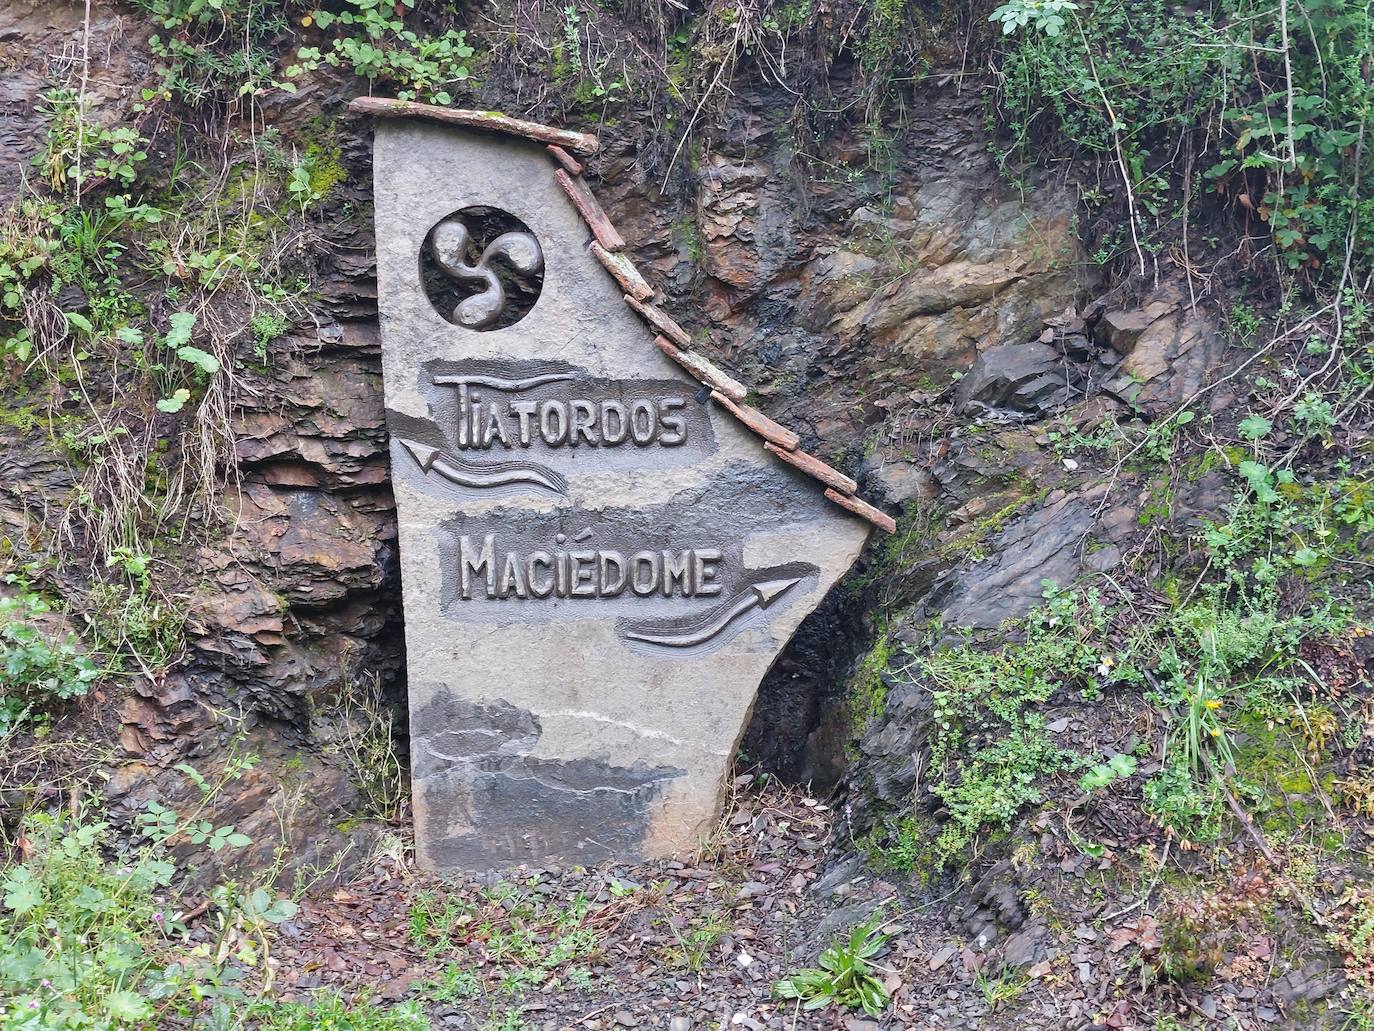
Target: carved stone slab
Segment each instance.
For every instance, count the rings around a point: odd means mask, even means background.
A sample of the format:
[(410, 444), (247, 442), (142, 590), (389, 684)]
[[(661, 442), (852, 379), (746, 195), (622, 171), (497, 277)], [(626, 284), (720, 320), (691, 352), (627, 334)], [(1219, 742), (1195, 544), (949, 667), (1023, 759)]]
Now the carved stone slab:
[(797, 626), (858, 556), (870, 525), (824, 497), (822, 484), (768, 451), (756, 435), (655, 344), (654, 331), (623, 301), (624, 288), (589, 248), (594, 236), (554, 171), (562, 167), (541, 143), (405, 119), (378, 122), (375, 151), (376, 224), (386, 397), (400, 529), (417, 847), (422, 866), (441, 871), (552, 861), (585, 863), (689, 852), (708, 834), (719, 813), (723, 784), (761, 679)]

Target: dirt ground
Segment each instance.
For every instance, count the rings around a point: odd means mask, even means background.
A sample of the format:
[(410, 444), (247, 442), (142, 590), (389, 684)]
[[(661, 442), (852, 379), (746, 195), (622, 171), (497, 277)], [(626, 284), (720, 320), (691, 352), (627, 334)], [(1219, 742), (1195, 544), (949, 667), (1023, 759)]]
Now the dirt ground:
[[(742, 776), (720, 829), (695, 863), (663, 862), (583, 868), (522, 869), (498, 876), (442, 881), (414, 872), (404, 840), (391, 837), (352, 884), (306, 897), (296, 918), (280, 928), (269, 965), (277, 992), (303, 997), (318, 987), (422, 1003), (434, 1027), (498, 1031), (574, 1029), (915, 1029), (1248, 1028), (1324, 1026), (1315, 1006), (1338, 993), (1342, 977), (1318, 963), (1291, 970), (1284, 960), (1282, 921), (1274, 919), (1272, 877), (1261, 868), (1231, 869), (1197, 921), (1180, 909), (1167, 886), (1181, 875), (1178, 854), (1114, 869), (1111, 856), (1090, 860), (1071, 852), (993, 864), (978, 876), (877, 870), (858, 851), (835, 848), (830, 836), (836, 813), (821, 800)], [(819, 951), (868, 920), (887, 941), (874, 964), (892, 1003), (879, 1017), (830, 1006), (809, 1011), (774, 995), (775, 981), (817, 963)], [(1159, 977), (1166, 961), (1199, 963), (1204, 971), (1190, 979)], [(1171, 941), (1180, 927), (1201, 929), (1186, 949)]]

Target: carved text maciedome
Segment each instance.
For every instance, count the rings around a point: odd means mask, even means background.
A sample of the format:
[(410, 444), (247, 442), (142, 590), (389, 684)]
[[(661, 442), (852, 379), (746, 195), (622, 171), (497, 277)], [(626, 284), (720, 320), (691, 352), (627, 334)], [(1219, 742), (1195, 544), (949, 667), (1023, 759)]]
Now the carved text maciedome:
[[(627, 555), (621, 551), (596, 549), (538, 549), (526, 553), (498, 548), (494, 533), (475, 540), (465, 534), (459, 538), (460, 597), (472, 601), (475, 590), (489, 599), (528, 598), (617, 598), (623, 595), (642, 597), (710, 597), (721, 593), (720, 566), (723, 557), (720, 549), (644, 550)], [(560, 534), (554, 540), (559, 546), (567, 543), (566, 535)]]

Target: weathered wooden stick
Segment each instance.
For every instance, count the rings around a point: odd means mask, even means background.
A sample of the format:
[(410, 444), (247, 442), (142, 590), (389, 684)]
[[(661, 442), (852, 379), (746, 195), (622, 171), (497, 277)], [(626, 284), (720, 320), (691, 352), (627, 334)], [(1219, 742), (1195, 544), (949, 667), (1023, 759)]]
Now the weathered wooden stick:
[(624, 249), (626, 243), (605, 213), (598, 201), (582, 179), (572, 177), (563, 168), (555, 169), (555, 177), (591, 230), (596, 240), (609, 251), (619, 251)]
[(856, 482), (814, 456), (799, 450), (791, 451), (783, 449), (772, 443), (765, 441), (765, 448), (782, 459), (810, 476), (847, 495), (853, 494), (857, 487)]
[(595, 136), (570, 130), (559, 129), (532, 122), (511, 118), (496, 112), (459, 109), (380, 97), (356, 97), (349, 103), (351, 112), (379, 117), (409, 117), (471, 128), (490, 130), (563, 147), (583, 156), (593, 155), (599, 151), (599, 142)]
[(598, 260), (616, 280), (625, 291), (642, 301), (646, 301), (654, 295), (654, 289), (644, 278), (630, 259), (622, 254), (615, 254), (607, 250), (594, 240), (591, 244), (591, 251)]
[(708, 360), (692, 352), (683, 350), (675, 346), (672, 342), (661, 336), (657, 336), (654, 341), (662, 352), (685, 369), (698, 380), (727, 397), (742, 401), (748, 392), (745, 387), (722, 371)]
[(691, 342), (690, 335), (668, 315), (656, 306), (643, 303), (631, 295), (625, 295), (624, 301), (671, 342), (681, 349), (689, 349)]
[(555, 144), (549, 144), (547, 149), (557, 162), (572, 175), (577, 176), (582, 174), (584, 167), (582, 163), (578, 161), (565, 149)]
[(713, 391), (712, 397), (747, 427), (758, 435), (789, 451), (794, 450), (799, 446), (800, 439), (798, 435), (747, 404), (738, 403), (717, 391)]
[(862, 517), (889, 534), (895, 533), (896, 523), (892, 518), (874, 506), (856, 497), (844, 494), (831, 488), (826, 488), (825, 495), (828, 499), (848, 510)]

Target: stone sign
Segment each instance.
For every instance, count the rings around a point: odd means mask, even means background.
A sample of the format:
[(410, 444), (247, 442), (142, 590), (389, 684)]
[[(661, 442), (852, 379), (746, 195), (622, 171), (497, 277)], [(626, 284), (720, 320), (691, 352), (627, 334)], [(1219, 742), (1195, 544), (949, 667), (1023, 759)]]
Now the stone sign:
[(400, 537), (418, 856), (426, 869), (479, 869), (528, 862), (589, 862), (689, 852), (708, 834), (719, 812), (726, 775), (761, 679), (798, 625), (856, 558), (873, 523), (890, 527), (888, 517), (853, 496), (854, 482), (801, 450), (797, 436), (746, 405), (744, 388), (690, 349), (690, 337), (660, 307), (581, 177), (578, 157), (596, 151), (595, 138), (493, 116), (368, 98), (353, 106), (380, 117), (375, 142), (376, 233), (386, 399)]

